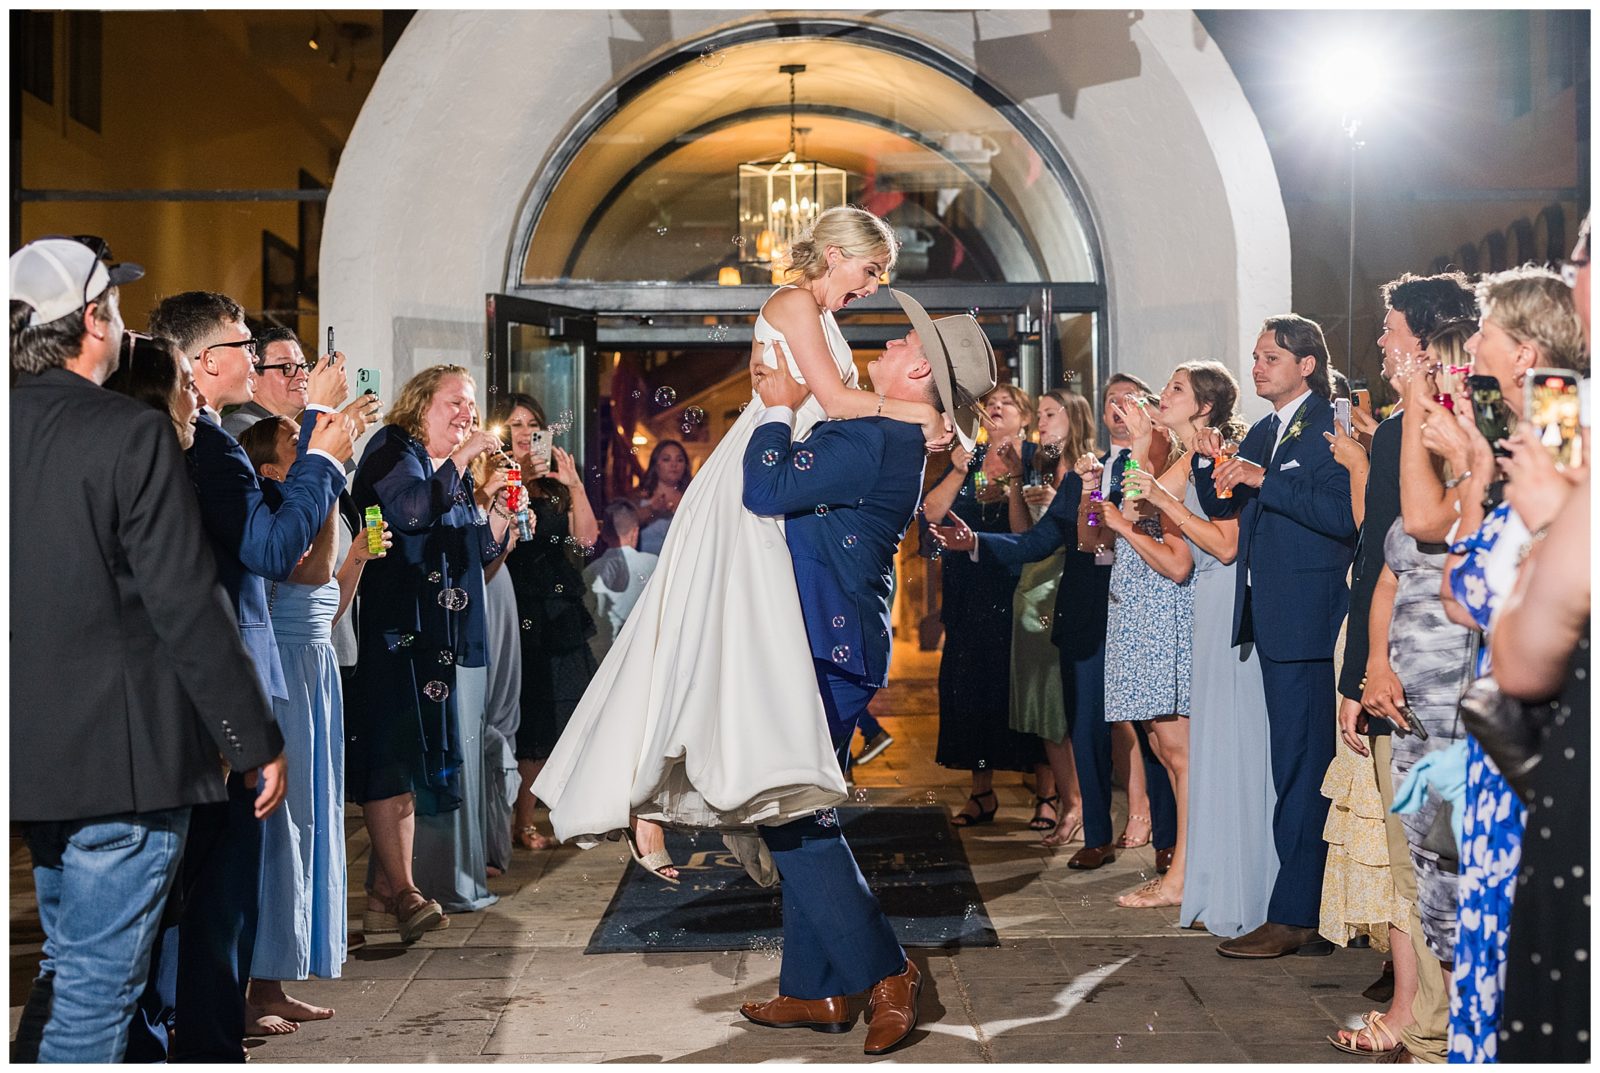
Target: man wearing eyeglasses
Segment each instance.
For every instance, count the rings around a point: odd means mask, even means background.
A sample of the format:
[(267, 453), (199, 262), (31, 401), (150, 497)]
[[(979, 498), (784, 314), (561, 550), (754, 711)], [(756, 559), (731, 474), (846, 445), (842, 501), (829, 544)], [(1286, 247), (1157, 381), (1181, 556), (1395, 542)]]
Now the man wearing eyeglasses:
[(309, 367), (298, 338), (292, 329), (275, 325), (265, 329), (255, 336), (254, 397), (224, 417), (222, 427), (236, 438), (247, 428), (264, 418), (276, 415), (296, 420), (309, 403)]
[[(233, 600), (240, 633), (268, 696), (287, 696), (280, 659), (268, 612), (267, 581), (286, 580), (317, 534), (345, 484), (344, 465), (365, 425), (365, 411), (316, 413), (304, 421), (299, 460), (281, 485), (281, 503), (267, 505), (252, 465), (237, 441), (221, 427), (218, 408), (251, 400), (255, 345), (238, 302), (214, 292), (188, 292), (165, 298), (149, 318), (151, 333), (174, 340), (192, 362), (195, 378), (208, 403), (196, 421), (194, 444), (186, 455), (221, 582)], [(253, 809), (253, 795), (237, 774), (230, 776), (228, 802), (194, 808), (179, 883), (184, 908), (178, 923), (163, 932), (126, 1051), (128, 1061), (241, 1062), (246, 1023), (244, 993), (254, 944), (262, 834)], [(341, 357), (310, 378), (308, 410), (333, 408), (349, 393)], [(182, 1021), (174, 1037), (166, 1031), (174, 1016)]]

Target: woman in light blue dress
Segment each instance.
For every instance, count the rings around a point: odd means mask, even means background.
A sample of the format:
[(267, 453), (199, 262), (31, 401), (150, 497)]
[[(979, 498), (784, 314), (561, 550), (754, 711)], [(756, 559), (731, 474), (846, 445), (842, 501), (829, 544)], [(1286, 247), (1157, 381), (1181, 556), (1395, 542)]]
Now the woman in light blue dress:
[[(263, 822), (258, 921), (247, 997), (251, 1031), (277, 1035), (293, 1031), (297, 1021), (329, 1018), (334, 1012), (285, 995), (282, 981), (340, 977), (347, 950), (347, 880), (344, 821), (344, 726), (338, 659), (332, 641), (332, 626), (348, 607), (365, 563), (371, 558), (364, 533), (352, 544), (336, 574), (333, 566), (347, 539), (336, 506), (289, 580), (270, 584), (270, 613), (288, 698), (273, 698), (274, 714), (284, 737), (288, 776), (284, 805)], [(273, 416), (243, 431), (239, 441), (261, 476), (264, 494), (270, 503), (295, 460), (299, 429), (294, 421)]]
[[(1276, 797), (1272, 785), (1267, 711), (1259, 663), (1252, 644), (1234, 649), (1232, 639), (1238, 522), (1207, 519), (1188, 474), (1212, 462), (1196, 451), (1187, 470), (1182, 492), (1171, 479), (1159, 485), (1142, 474), (1123, 485), (1135, 488), (1185, 535), (1194, 560), (1192, 665), (1190, 703), (1185, 871), (1179, 925), (1201, 924), (1214, 934), (1232, 938), (1262, 925), (1279, 864), (1270, 831)], [(1182, 443), (1193, 444), (1201, 427), (1216, 427), (1237, 440), (1245, 430), (1233, 415), (1239, 389), (1224, 365), (1214, 362), (1193, 362), (1178, 366), (1164, 391), (1156, 419)]]

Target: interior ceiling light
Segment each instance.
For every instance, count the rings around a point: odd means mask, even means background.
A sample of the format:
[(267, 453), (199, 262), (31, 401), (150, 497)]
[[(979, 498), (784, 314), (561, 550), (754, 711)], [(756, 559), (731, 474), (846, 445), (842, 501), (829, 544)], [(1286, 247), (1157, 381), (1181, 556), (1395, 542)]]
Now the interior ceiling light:
[(790, 246), (823, 210), (846, 203), (847, 171), (812, 160), (801, 160), (797, 151), (796, 100), (796, 76), (807, 69), (804, 64), (784, 64), (778, 70), (789, 77), (789, 150), (777, 159), (740, 163), (737, 181), (737, 232), (743, 241), (739, 245), (741, 262), (779, 265), (787, 258)]

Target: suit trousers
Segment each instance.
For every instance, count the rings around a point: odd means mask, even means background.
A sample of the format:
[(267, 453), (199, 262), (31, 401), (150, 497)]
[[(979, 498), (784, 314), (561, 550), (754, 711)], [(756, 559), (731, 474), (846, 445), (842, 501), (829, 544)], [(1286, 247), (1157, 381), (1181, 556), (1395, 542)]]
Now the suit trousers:
[[(173, 897), (182, 899), (177, 922), (164, 928), (152, 953), (150, 976), (130, 1027), (126, 1059), (130, 1062), (244, 1062), (242, 1040), (245, 1034), (244, 990), (250, 974), (256, 931), (261, 851), (261, 825), (253, 813), (256, 791), (246, 787), (241, 773), (228, 776), (228, 802), (193, 806), (188, 840)], [(168, 1025), (175, 1028), (169, 1047)]]
[(1104, 846), (1112, 842), (1112, 744), (1111, 727), (1104, 717), (1104, 647), (1103, 642), (1091, 655), (1076, 659), (1064, 649), (1059, 650), (1063, 696), (1067, 699), (1068, 734), (1073, 748), (1074, 767), (1078, 778), (1082, 802), (1085, 846)]
[(1335, 673), (1333, 659), (1281, 662), (1268, 658), (1258, 647), (1269, 723), (1272, 775), (1277, 798), (1273, 816), (1273, 836), (1279, 860), (1279, 872), (1268, 904), (1268, 921), (1289, 926), (1316, 928), (1319, 922), (1321, 893), (1327, 849), (1323, 834), (1329, 800), (1320, 793), (1321, 783), (1336, 752)]
[[(780, 826), (758, 828), (782, 879), (783, 953), (778, 991), (784, 996), (802, 999), (817, 999), (858, 993), (903, 969), (907, 958), (843, 837), (836, 810), (830, 808)], [(848, 763), (850, 743), (858, 718), (877, 689), (851, 676), (836, 673), (819, 660), (816, 669), (832, 740), (842, 765)]]

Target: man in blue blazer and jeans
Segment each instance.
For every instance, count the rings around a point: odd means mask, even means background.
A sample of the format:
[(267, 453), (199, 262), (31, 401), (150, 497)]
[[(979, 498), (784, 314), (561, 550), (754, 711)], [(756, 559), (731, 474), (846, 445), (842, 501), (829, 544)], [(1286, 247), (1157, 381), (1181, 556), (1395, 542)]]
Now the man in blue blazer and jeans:
[(1218, 953), (1234, 958), (1271, 958), (1291, 953), (1327, 954), (1332, 946), (1317, 934), (1326, 850), (1323, 834), (1328, 805), (1319, 788), (1336, 749), (1334, 646), (1350, 600), (1346, 579), (1352, 559), (1355, 533), (1348, 476), (1326, 447), (1333, 423), (1327, 347), (1319, 325), (1291, 313), (1267, 319), (1256, 342), (1252, 375), (1257, 391), (1275, 410), (1252, 427), (1234, 458), (1197, 470), (1197, 491), (1209, 516), (1240, 518), (1233, 644), (1253, 641), (1260, 658), (1268, 710), (1273, 781), (1277, 797), (1272, 829), (1281, 867), (1268, 906), (1267, 922), (1248, 934), (1220, 943)]
[[(770, 409), (746, 446), (744, 505), (759, 515), (782, 515), (830, 734), (842, 766), (848, 764), (850, 739), (873, 694), (888, 683), (893, 557), (921, 499), (925, 454), (920, 426), (878, 416), (821, 424), (801, 443), (791, 443), (793, 412), (808, 395), (781, 362), (776, 369), (756, 368), (755, 388)], [(762, 1026), (840, 1032), (850, 1029), (845, 997), (871, 987), (865, 1054), (882, 1054), (901, 1043), (915, 1027), (922, 972), (905, 955), (842, 836), (836, 812), (831, 808), (780, 826), (759, 829), (783, 882), (784, 951), (777, 998), (741, 1007), (744, 1017)], [(975, 319), (965, 314), (933, 321), (912, 298), (895, 291), (915, 330), (890, 344), (867, 369), (879, 396), (929, 403), (952, 416), (968, 410), (995, 382), (994, 354)]]

